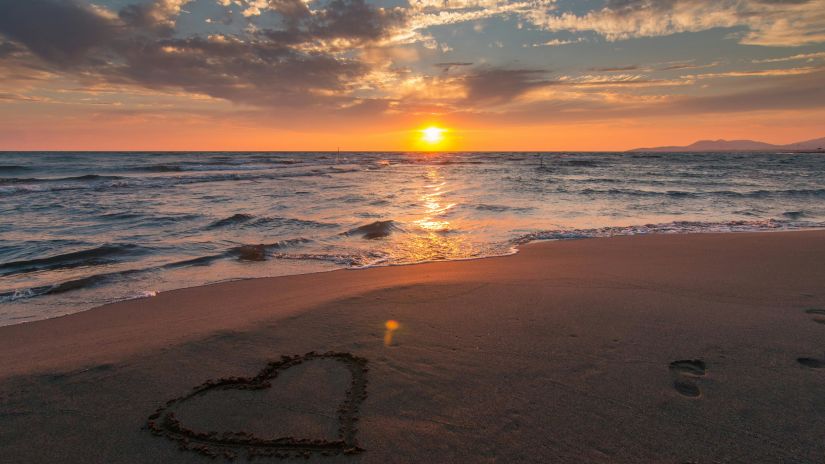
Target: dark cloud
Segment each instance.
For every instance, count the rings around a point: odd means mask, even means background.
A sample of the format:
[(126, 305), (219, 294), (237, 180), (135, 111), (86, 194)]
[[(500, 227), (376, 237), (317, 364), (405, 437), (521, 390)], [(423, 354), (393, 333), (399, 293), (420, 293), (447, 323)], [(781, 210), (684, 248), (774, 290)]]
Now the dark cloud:
[(552, 82), (542, 78), (546, 71), (530, 69), (517, 69), (485, 68), (477, 70), (464, 78), (464, 83), (467, 94), (467, 98), (473, 102), (477, 102), (490, 104), (505, 103), (523, 94), (531, 89), (552, 84)]
[(474, 64), (471, 62), (443, 62), (441, 63), (435, 63), (433, 67), (439, 68), (444, 74), (449, 73), (452, 69), (457, 68), (471, 66)]
[[(656, 103), (650, 103), (631, 100), (617, 102), (601, 99), (570, 99), (537, 101), (521, 105), (507, 112), (507, 120), (514, 123), (520, 122), (525, 123), (540, 121), (545, 123), (583, 121), (609, 121), (621, 118), (658, 118), (674, 116), (690, 116), (716, 114), (732, 114), (765, 111), (812, 110), (825, 108), (825, 87), (821, 84), (825, 79), (825, 69), (807, 74), (772, 78), (758, 87), (714, 96), (685, 96), (675, 97)], [(471, 113), (460, 113), (464, 119), (491, 123), (501, 119), (501, 113), (477, 108)]]
[(825, 88), (822, 84), (825, 80), (825, 68), (812, 73), (774, 78), (767, 84), (754, 89), (716, 96), (687, 97), (674, 103), (673, 107), (680, 110), (691, 113), (715, 113), (738, 112), (771, 110), (806, 109), (821, 108), (825, 107)]
[(43, 59), (63, 66), (75, 64), (83, 60), (90, 50), (114, 38), (116, 33), (116, 28), (110, 21), (101, 16), (89, 7), (71, 0), (0, 0), (0, 34), (23, 45)]
[(699, 64), (688, 62), (684, 62), (680, 63), (672, 63), (658, 68), (659, 71), (689, 70), (702, 69), (707, 68), (714, 67), (720, 64), (720, 62), (715, 62), (703, 64)]
[(285, 27), (277, 30), (267, 30), (262, 33), (271, 40), (284, 44), (309, 43), (334, 39), (342, 39), (353, 45), (375, 42), (388, 36), (393, 29), (403, 24), (405, 16), (401, 9), (385, 9), (372, 7), (363, 0), (332, 0), (319, 11), (312, 14), (302, 0), (280, 0), (271, 4), (272, 9), (278, 12), (283, 19)]
[(374, 41), (385, 37), (389, 30), (403, 23), (405, 16), (402, 9), (391, 9), (375, 8), (369, 5), (363, 0), (331, 0), (327, 6), (318, 13), (314, 15), (308, 29), (311, 35), (321, 38), (342, 38), (363, 41)]
[(23, 45), (41, 59), (31, 66), (54, 66), (62, 68), (70, 64), (85, 79), (117, 84), (136, 85), (154, 89), (177, 88), (222, 99), (259, 106), (311, 105), (322, 102), (331, 105), (377, 109), (380, 105), (365, 105), (346, 95), (348, 89), (371, 70), (369, 64), (341, 55), (341, 51), (325, 44), (332, 40), (339, 44), (367, 45), (382, 39), (404, 20), (401, 10), (374, 8), (362, 0), (331, 0), (312, 13), (302, 0), (271, 0), (269, 7), (282, 17), (282, 29), (261, 31), (238, 38), (228, 36), (178, 38), (173, 36), (175, 20), (164, 0), (129, 5), (121, 9), (116, 16), (102, 14), (73, 0), (0, 0), (0, 34), (14, 41), (0, 48), (0, 59)]
[(759, 3), (766, 4), (776, 4), (780, 5), (789, 4), (806, 4), (811, 3), (812, 0), (755, 0)]
[(270, 41), (248, 42), (232, 41), (216, 42), (201, 38), (191, 38), (142, 43), (139, 47), (129, 44), (120, 54), (124, 64), (106, 72), (109, 79), (154, 88), (178, 87), (193, 92), (242, 103), (263, 106), (310, 104), (314, 102), (336, 100), (324, 92), (345, 90), (348, 83), (367, 72), (366, 66), (356, 61), (341, 59), (322, 53), (304, 54)]
[(632, 14), (639, 11), (648, 10), (671, 10), (677, 2), (677, 0), (608, 0), (605, 6), (605, 9), (614, 11), (621, 14)]
[(0, 59), (5, 58), (17, 53), (24, 51), (23, 48), (11, 42), (0, 42)]
[(600, 67), (590, 68), (590, 71), (597, 72), (614, 72), (635, 71), (641, 69), (639, 65), (631, 65), (627, 66), (607, 67)]
[(118, 13), (119, 18), (127, 25), (137, 30), (162, 36), (170, 36), (174, 31), (174, 26), (165, 22), (159, 22), (153, 11), (154, 7), (153, 4), (132, 4), (124, 7)]

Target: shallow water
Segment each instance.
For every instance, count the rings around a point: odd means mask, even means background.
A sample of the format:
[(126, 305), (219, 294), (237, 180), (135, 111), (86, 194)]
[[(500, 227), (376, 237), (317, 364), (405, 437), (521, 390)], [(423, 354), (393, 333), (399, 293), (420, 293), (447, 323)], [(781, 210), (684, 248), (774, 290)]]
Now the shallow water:
[(3, 153), (0, 162), (0, 326), (76, 312), (111, 301), (146, 296), (154, 292), (232, 279), (293, 274), (343, 268), (489, 256), (511, 253), (516, 245), (535, 240), (655, 233), (795, 229), (825, 226), (825, 156), (818, 154), (444, 153)]

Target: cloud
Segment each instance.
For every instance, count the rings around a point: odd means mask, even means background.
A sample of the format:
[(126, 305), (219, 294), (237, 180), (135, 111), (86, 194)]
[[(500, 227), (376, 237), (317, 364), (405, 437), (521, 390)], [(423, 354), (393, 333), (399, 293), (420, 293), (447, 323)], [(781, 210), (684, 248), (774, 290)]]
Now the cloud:
[(98, 10), (74, 1), (46, 0), (0, 0), (0, 34), (28, 48), (31, 52), (45, 60), (64, 66), (75, 64), (85, 59), (90, 50), (114, 38), (116, 34), (116, 26)]
[[(512, 124), (534, 124), (613, 121), (629, 118), (634, 120), (647, 118), (680, 117), (716, 114), (720, 115), (795, 110), (820, 110), (825, 107), (825, 86), (820, 85), (825, 78), (825, 70), (816, 73), (779, 77), (764, 81), (763, 85), (745, 90), (738, 90), (727, 94), (711, 96), (701, 95), (639, 95), (600, 90), (596, 92), (579, 92), (575, 86), (557, 85), (537, 88), (524, 97), (524, 104), (508, 109), (505, 120)], [(503, 119), (501, 113), (492, 108), (457, 109), (462, 120), (499, 124)], [(535, 93), (552, 95), (552, 98), (533, 98)]]
[(569, 12), (558, 14), (550, 11), (538, 9), (528, 13), (524, 16), (537, 26), (549, 31), (592, 31), (611, 41), (642, 37), (664, 36), (684, 32), (695, 32), (718, 28), (730, 28), (741, 27), (746, 30), (737, 38), (743, 44), (770, 46), (793, 46), (825, 42), (825, 0), (608, 0), (602, 9), (593, 10), (580, 15)]
[(368, 46), (385, 39), (404, 19), (402, 10), (376, 8), (361, 0), (330, 0), (311, 12), (303, 0), (269, 0), (266, 7), (281, 14), (283, 27), (251, 32), (242, 37), (231, 35), (177, 37), (173, 35), (175, 20), (189, 0), (157, 0), (147, 3), (128, 5), (115, 14), (70, 0), (0, 0), (0, 33), (13, 42), (2, 42), (0, 58), (15, 53), (22, 45), (40, 59), (29, 63), (33, 67), (72, 67), (75, 77), (91, 85), (105, 83), (134, 86), (164, 91), (183, 90), (190, 93), (251, 105), (271, 107), (324, 104), (331, 108), (349, 107), (364, 98), (353, 95), (360, 80), (372, 72), (372, 64), (346, 54), (354, 46)]
[(12, 56), (12, 55), (23, 51), (23, 48), (11, 42), (0, 42), (0, 59)]
[(510, 15), (523, 16), (536, 9), (547, 11), (554, 9), (555, 0), (506, 1), (496, 0), (455, 0), (451, 1), (439, 0), (416, 0), (410, 2), (408, 28), (408, 36), (416, 32), (431, 27), (449, 25), (482, 20), (494, 17), (504, 17)]
[(628, 65), (626, 66), (602, 67), (595, 67), (590, 69), (590, 71), (599, 72), (619, 72), (636, 71), (642, 69), (642, 67), (638, 65)]
[(752, 63), (760, 64), (765, 63), (772, 63), (792, 61), (802, 60), (811, 61), (818, 59), (825, 59), (825, 52), (816, 52), (812, 53), (797, 54), (790, 56), (776, 58), (766, 59), (762, 59), (752, 60)]
[[(202, 102), (193, 116), (209, 105), (243, 109), (273, 119), (305, 108), (304, 114), (362, 116), (379, 113), (386, 116), (471, 112), (519, 115), (541, 107), (579, 114), (594, 110), (594, 117), (610, 114), (622, 105), (637, 111), (645, 105), (662, 112), (668, 103), (692, 113), (714, 107), (711, 100), (699, 100), (701, 95), (714, 94), (744, 107), (743, 94), (757, 99), (772, 82), (811, 83), (802, 77), (821, 76), (821, 68), (812, 66), (770, 70), (721, 68), (719, 73), (693, 74), (688, 71), (739, 62), (726, 57), (704, 65), (705, 59), (663, 63), (604, 66), (580, 59), (592, 69), (568, 69), (552, 74), (544, 68), (551, 64), (520, 61), (524, 55), (501, 58), (466, 54), (463, 50), (440, 63), (439, 42), (450, 28), (434, 31), (429, 29), (461, 22), (484, 23), (487, 18), (529, 19), (546, 30), (594, 31), (609, 40), (658, 35), (717, 27), (736, 27), (741, 42), (787, 42), (789, 30), (808, 41), (819, 34), (811, 27), (822, 15), (813, 9), (825, 0), (658, 0), (607, 0), (602, 8), (584, 14), (558, 13), (555, 1), (417, 0), (403, 8), (380, 8), (365, 0), (212, 0), (227, 8), (227, 14), (245, 14), (248, 28), (201, 24), (200, 33), (179, 29), (176, 23), (186, 7), (195, 9), (196, 2), (187, 0), (147, 0), (113, 11), (76, 0), (0, 0), (0, 91), (6, 101), (40, 101), (60, 90), (65, 101), (71, 90), (113, 88), (132, 97), (124, 108), (132, 111), (137, 93), (142, 103), (175, 95), (174, 107), (184, 100)], [(821, 51), (753, 61), (767, 63), (824, 58)], [(522, 53), (564, 59), (566, 50), (529, 50)], [(825, 106), (815, 90), (807, 104)], [(477, 48), (499, 37), (478, 37)], [(458, 34), (449, 40), (465, 50)], [(554, 39), (546, 45), (560, 45), (566, 40)], [(492, 25), (483, 34), (499, 34)], [(535, 118), (550, 118), (536, 109)], [(529, 37), (546, 33), (528, 30)], [(789, 102), (802, 103), (795, 93)], [(467, 28), (459, 34), (478, 35)], [(592, 40), (575, 36), (567, 41)]]
[(552, 47), (564, 45), (568, 45), (572, 44), (581, 43), (586, 40), (582, 37), (578, 37), (580, 38), (566, 40), (558, 39), (552, 39), (541, 43), (533, 44), (533, 47), (548, 46)]
[(468, 100), (475, 104), (483, 103), (488, 104), (494, 104), (507, 103), (535, 88), (551, 84), (551, 81), (544, 78), (546, 71), (534, 69), (519, 69), (481, 68), (464, 77), (463, 81), (466, 91)]
[(125, 64), (106, 71), (106, 78), (154, 88), (178, 87), (190, 92), (252, 105), (271, 106), (312, 105), (323, 100), (333, 105), (345, 98), (348, 85), (367, 72), (366, 66), (358, 62), (320, 53), (304, 54), (280, 43), (267, 40), (246, 41), (196, 38), (170, 39), (157, 42), (144, 43), (140, 46), (129, 46), (120, 52)]
[(793, 75), (808, 74), (820, 71), (824, 68), (818, 67), (801, 67), (799, 68), (773, 69), (769, 70), (727, 71), (729, 72), (712, 73), (696, 74), (684, 76), (685, 77), (700, 79), (711, 79), (737, 77), (764, 77), (787, 76)]
[(720, 61), (716, 61), (709, 63), (701, 64), (697, 64), (692, 61), (680, 62), (674, 62), (666, 63), (657, 69), (663, 71), (674, 71), (678, 70), (682, 71), (687, 70), (702, 69), (714, 67), (719, 65), (722, 63)]
[(678, 99), (672, 103), (669, 109), (676, 112), (681, 111), (688, 113), (730, 113), (754, 111), (800, 109), (815, 109), (825, 107), (825, 88), (822, 84), (825, 80), (825, 70), (820, 69), (814, 72), (791, 75), (772, 80), (756, 88), (740, 91), (725, 95), (713, 96), (697, 96)]
[(193, 0), (154, 0), (148, 3), (134, 4), (128, 5), (120, 10), (118, 14), (121, 20), (130, 26), (149, 31), (153, 31), (161, 35), (170, 35), (174, 30), (177, 18), (181, 12), (183, 6)]
[(440, 63), (435, 63), (433, 66), (441, 70), (442, 73), (447, 74), (454, 69), (457, 69), (471, 66), (474, 64), (471, 62), (442, 62)]

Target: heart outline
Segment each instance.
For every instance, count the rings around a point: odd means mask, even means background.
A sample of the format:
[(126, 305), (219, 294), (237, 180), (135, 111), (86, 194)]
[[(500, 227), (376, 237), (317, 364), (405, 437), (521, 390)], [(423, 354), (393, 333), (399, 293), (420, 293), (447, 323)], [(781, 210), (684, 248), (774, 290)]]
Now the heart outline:
[[(289, 457), (295, 455), (308, 457), (313, 453), (319, 453), (323, 455), (356, 454), (364, 451), (356, 440), (359, 406), (367, 398), (366, 387), (367, 359), (345, 352), (334, 352), (318, 353), (313, 351), (302, 355), (282, 356), (280, 360), (269, 362), (257, 375), (250, 377), (228, 377), (206, 381), (188, 393), (168, 401), (149, 416), (145, 427), (154, 435), (165, 437), (178, 443), (181, 450), (191, 450), (210, 457), (224, 456), (228, 459), (235, 459), (239, 452), (245, 450), (249, 459), (256, 456)], [(212, 391), (225, 390), (261, 390), (271, 388), (271, 380), (277, 377), (280, 372), (303, 363), (320, 359), (330, 359), (343, 363), (351, 375), (351, 384), (337, 410), (337, 417), (339, 424), (337, 440), (298, 438), (287, 436), (269, 439), (261, 438), (247, 432), (197, 432), (182, 425), (171, 409), (175, 406)]]

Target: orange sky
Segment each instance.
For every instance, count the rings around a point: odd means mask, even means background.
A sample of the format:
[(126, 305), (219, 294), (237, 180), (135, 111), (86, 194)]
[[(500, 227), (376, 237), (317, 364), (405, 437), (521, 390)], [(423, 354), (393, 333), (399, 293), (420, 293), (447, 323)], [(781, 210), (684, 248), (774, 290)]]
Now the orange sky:
[[(0, 150), (418, 150), (624, 150), (643, 146), (686, 145), (700, 139), (751, 139), (780, 144), (825, 137), (825, 0), (790, 2), (676, 0), (672, 2), (539, 0), (530, 2), (485, 0), (340, 0), (284, 0), (277, 2), (250, 0), (111, 0), (87, 1), (31, 0), (24, 2), (0, 2)], [(442, 144), (421, 144), (419, 130), (431, 124), (449, 129)]]
[[(31, 126), (19, 129), (0, 129), (13, 143), (4, 143), (4, 150), (118, 150), (291, 151), (318, 150), (328, 151), (391, 150), (395, 151), (418, 150), (505, 150), (550, 151), (561, 150), (604, 151), (623, 150), (645, 146), (686, 145), (703, 138), (752, 139), (778, 144), (792, 143), (817, 137), (825, 134), (821, 121), (825, 120), (825, 110), (805, 112), (784, 112), (780, 114), (712, 115), (696, 121), (694, 116), (662, 120), (655, 118), (644, 118), (564, 124), (560, 123), (541, 125), (485, 125), (456, 119), (433, 117), (401, 121), (396, 125), (356, 127), (343, 131), (312, 127), (307, 130), (282, 130), (227, 121), (192, 119), (117, 121), (75, 119), (54, 124), (39, 125), (37, 120), (30, 122)], [(430, 125), (448, 128), (443, 143), (432, 145), (422, 142), (420, 129)]]

